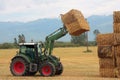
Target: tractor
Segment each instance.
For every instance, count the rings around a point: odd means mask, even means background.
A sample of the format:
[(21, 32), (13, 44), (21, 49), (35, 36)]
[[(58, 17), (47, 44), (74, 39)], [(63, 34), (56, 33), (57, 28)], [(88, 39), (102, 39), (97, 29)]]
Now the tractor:
[(68, 32), (66, 28), (67, 27), (62, 27), (46, 37), (45, 43), (39, 42), (41, 43), (19, 43), (19, 50), (15, 56), (11, 59), (10, 69), (11, 73), (15, 76), (31, 76), (35, 75), (39, 70), (40, 75), (43, 76), (48, 76), (61, 75), (63, 71), (63, 66), (61, 62), (60, 63), (60, 58), (55, 57), (57, 56), (52, 55), (52, 53), (54, 45), (55, 40), (56, 40), (66, 35)]
[(88, 24), (82, 15), (83, 14), (79, 11), (73, 9), (73, 10), (69, 11), (71, 12), (64, 14), (66, 15), (61, 15), (64, 25), (62, 28), (60, 28), (51, 34), (46, 37), (45, 42), (46, 43), (20, 43), (19, 46), (20, 46), (19, 51), (12, 59), (11, 61), (10, 68), (11, 73), (15, 76), (29, 76), (35, 75), (39, 70), (40, 75), (43, 76), (48, 76), (61, 75), (63, 71), (63, 66), (61, 62), (60, 63), (60, 58), (58, 58), (52, 54), (53, 49), (55, 40), (57, 40), (62, 37), (66, 35), (69, 32), (70, 35), (75, 35), (75, 36), (79, 35), (84, 32), (89, 31), (89, 26)]

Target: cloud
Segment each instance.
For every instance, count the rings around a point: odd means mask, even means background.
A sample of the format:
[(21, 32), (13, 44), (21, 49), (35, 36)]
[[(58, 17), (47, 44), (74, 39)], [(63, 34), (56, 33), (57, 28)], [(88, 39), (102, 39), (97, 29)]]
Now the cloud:
[(113, 11), (118, 10), (120, 10), (120, 4), (119, 6), (120, 1), (118, 0), (0, 0), (0, 21), (29, 21), (41, 18), (53, 18), (60, 17), (59, 14), (64, 13), (65, 13), (71, 9), (76, 9), (81, 10), (85, 17), (88, 17), (92, 15), (108, 15), (113, 13)]

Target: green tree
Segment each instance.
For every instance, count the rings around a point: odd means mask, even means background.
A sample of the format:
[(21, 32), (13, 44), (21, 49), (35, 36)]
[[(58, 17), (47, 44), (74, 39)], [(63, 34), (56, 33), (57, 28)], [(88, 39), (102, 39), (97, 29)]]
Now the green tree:
[(15, 45), (18, 44), (17, 41), (16, 37), (15, 39), (14, 37), (14, 43)]
[(25, 43), (26, 41), (25, 42), (25, 37), (23, 33), (22, 35), (18, 35), (18, 42), (21, 43)]
[(86, 40), (86, 34), (84, 33), (79, 36), (71, 36), (71, 43), (78, 44), (82, 46), (85, 46)]
[(20, 35), (18, 35), (18, 42), (21, 43), (22, 43), (22, 36)]
[(95, 45), (97, 45), (96, 38), (99, 33), (100, 35), (100, 31), (97, 29), (96, 28), (93, 32), (93, 33), (95, 36)]
[(22, 36), (22, 43), (23, 43), (27, 42), (25, 41), (25, 37), (24, 34), (20, 35)]

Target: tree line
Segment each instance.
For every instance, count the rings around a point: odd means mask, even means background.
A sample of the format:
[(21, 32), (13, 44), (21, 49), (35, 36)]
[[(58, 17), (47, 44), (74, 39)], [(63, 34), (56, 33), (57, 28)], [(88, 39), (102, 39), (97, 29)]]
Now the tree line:
[[(96, 46), (97, 45), (96, 40), (96, 36), (101, 33), (100, 32), (98, 29), (95, 30), (93, 32), (95, 36), (95, 37), (94, 41), (88, 41), (88, 33), (87, 32), (82, 34), (79, 36), (71, 36), (71, 41), (69, 42), (57, 42), (59, 41), (55, 42), (55, 45), (53, 46), (58, 47), (74, 47), (83, 46), (87, 46), (88, 49), (88, 46)], [(14, 38), (14, 42), (12, 43), (6, 43), (0, 44), (0, 49), (5, 49), (16, 48), (20, 47), (17, 45), (20, 43), (25, 43), (26, 41), (25, 35), (24, 34), (20, 34), (20, 36), (19, 34), (17, 38)], [(33, 42), (33, 40), (30, 41)]]

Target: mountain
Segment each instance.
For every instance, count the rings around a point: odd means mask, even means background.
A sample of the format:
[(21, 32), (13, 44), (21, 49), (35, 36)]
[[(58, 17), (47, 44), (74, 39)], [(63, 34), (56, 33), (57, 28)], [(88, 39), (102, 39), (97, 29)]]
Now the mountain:
[(107, 16), (103, 15), (102, 16), (94, 15), (87, 18), (87, 19), (89, 23), (90, 27), (91, 31), (90, 29), (89, 36), (89, 40), (94, 40), (95, 38), (93, 32), (96, 28), (97, 29), (101, 32), (100, 33), (104, 34), (105, 33), (112, 33), (113, 31), (113, 16), (111, 15)]
[[(27, 42), (30, 42), (32, 38), (35, 41), (44, 41), (46, 36), (50, 34), (61, 27), (62, 27), (63, 24), (62, 23), (60, 19), (40, 19), (38, 20), (37, 20), (29, 22), (23, 23), (25, 22), (0, 22), (0, 34), (1, 34), (0, 36), (1, 40), (0, 38), (0, 43), (7, 42), (13, 42), (15, 37), (18, 38), (19, 33), (20, 34), (24, 34), (26, 38)], [(89, 38), (90, 42), (92, 40), (94, 40), (94, 36), (93, 32), (96, 28), (97, 29), (102, 33), (108, 33), (113, 32), (113, 27), (112, 29), (113, 23), (112, 15), (106, 16), (105, 15), (101, 16), (97, 15), (94, 15), (87, 18), (87, 19), (89, 23), (91, 29), (89, 33)], [(70, 41), (70, 36), (69, 34), (64, 37), (58, 40), (63, 41)]]

